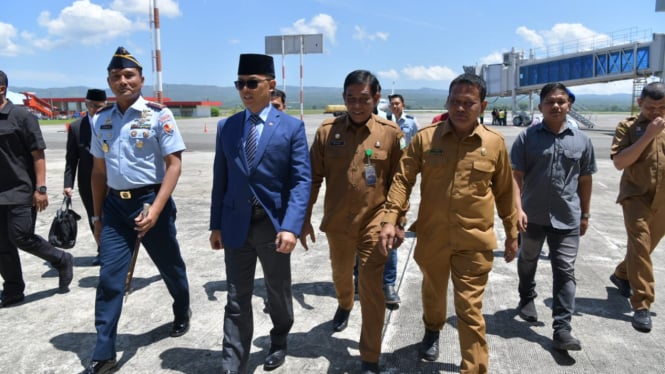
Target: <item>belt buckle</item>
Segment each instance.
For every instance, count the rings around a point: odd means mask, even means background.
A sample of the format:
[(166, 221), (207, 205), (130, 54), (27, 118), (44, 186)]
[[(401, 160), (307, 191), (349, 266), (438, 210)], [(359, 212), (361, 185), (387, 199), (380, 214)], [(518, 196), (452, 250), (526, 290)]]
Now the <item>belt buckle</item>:
[(121, 199), (131, 199), (131, 192), (129, 191), (119, 191), (119, 196), (120, 194)]

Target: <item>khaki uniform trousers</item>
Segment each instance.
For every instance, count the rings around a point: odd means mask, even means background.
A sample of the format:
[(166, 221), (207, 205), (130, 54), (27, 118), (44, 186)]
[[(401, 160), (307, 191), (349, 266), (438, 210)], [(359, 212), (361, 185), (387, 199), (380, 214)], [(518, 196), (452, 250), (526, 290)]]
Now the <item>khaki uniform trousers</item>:
[(446, 321), (447, 311), (447, 291), (449, 278), (452, 278), (455, 309), (457, 317), (457, 324), (462, 360), (460, 367), (460, 373), (487, 373), (488, 369), (489, 355), (488, 345), (485, 337), (486, 333), (485, 323), (482, 313), (482, 303), (484, 292), (493, 263), (493, 254), (491, 250), (457, 250), (449, 248), (441, 248), (440, 241), (434, 240), (427, 241), (419, 240), (416, 246), (414, 257), (423, 275), (422, 287), (423, 321), (427, 330), (436, 331), (442, 330)]
[(387, 257), (382, 255), (378, 248), (378, 244), (380, 229), (380, 225), (370, 225), (362, 230), (356, 235), (333, 233), (326, 233), (329, 244), (333, 280), (339, 307), (345, 310), (352, 310), (354, 303), (354, 294), (353, 271), (357, 254), (359, 263), (358, 270), (358, 280), (362, 322), (359, 346), (361, 360), (369, 362), (378, 362), (381, 354), (381, 336), (385, 314), (385, 297), (383, 291), (383, 275), (384, 267)]
[(625, 258), (615, 269), (615, 275), (620, 278), (628, 280), (633, 291), (633, 295), (630, 300), (633, 310), (649, 309), (655, 298), (655, 279), (651, 254), (665, 233), (665, 220), (662, 213), (651, 208), (651, 204), (639, 197), (626, 198), (621, 203), (623, 209), (624, 219), (627, 235), (627, 248)]

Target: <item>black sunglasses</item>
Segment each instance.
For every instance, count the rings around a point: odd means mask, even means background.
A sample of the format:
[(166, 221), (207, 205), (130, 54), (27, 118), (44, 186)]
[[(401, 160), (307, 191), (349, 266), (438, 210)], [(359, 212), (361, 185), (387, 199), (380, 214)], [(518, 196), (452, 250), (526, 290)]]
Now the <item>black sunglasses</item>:
[(272, 79), (250, 79), (248, 80), (238, 80), (234, 82), (235, 88), (238, 90), (242, 90), (245, 86), (249, 89), (256, 89), (261, 81), (268, 81)]

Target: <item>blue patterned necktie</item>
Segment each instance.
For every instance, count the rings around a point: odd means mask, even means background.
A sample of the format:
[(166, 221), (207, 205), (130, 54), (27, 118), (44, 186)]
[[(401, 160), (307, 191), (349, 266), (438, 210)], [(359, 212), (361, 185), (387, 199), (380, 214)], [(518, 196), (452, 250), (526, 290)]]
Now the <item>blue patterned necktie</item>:
[(254, 166), (254, 160), (256, 153), (258, 141), (258, 132), (256, 128), (256, 125), (262, 122), (261, 118), (256, 114), (252, 114), (249, 118), (250, 124), (249, 132), (246, 140), (245, 149), (248, 165), (250, 169)]
[[(249, 118), (250, 124), (249, 132), (246, 140), (245, 149), (247, 161), (249, 169), (255, 166), (254, 161), (257, 149), (258, 139), (258, 132), (255, 125), (262, 123), (262, 119), (256, 114), (252, 114)], [(257, 207), (261, 206), (256, 196), (252, 194), (252, 205)]]

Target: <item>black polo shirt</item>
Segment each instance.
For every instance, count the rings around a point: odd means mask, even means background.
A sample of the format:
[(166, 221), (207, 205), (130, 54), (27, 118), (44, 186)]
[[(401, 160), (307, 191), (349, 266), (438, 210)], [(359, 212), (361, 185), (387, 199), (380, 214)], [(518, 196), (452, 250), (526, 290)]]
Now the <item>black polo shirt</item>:
[(11, 205), (32, 204), (35, 187), (35, 178), (34, 163), (31, 151), (42, 150), (46, 148), (38, 121), (36, 117), (23, 108), (16, 106), (7, 100), (6, 104), (0, 111), (0, 205)]

